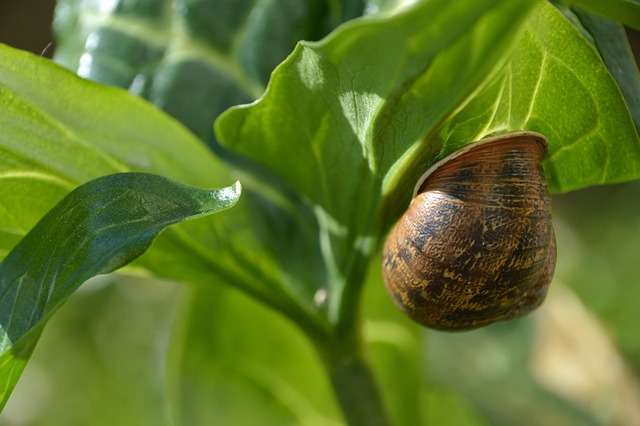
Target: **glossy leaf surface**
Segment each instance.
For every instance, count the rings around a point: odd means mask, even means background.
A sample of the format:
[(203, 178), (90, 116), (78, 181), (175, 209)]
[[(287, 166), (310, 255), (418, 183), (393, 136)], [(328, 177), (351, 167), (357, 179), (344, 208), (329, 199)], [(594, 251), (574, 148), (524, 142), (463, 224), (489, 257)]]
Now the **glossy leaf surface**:
[(55, 29), (60, 47), (56, 52), (56, 60), (84, 77), (124, 88), (147, 99), (177, 118), (202, 139), (212, 142), (211, 123), (215, 117), (230, 106), (252, 100), (260, 96), (274, 67), (286, 57), (299, 39), (319, 39), (344, 14), (357, 11), (359, 1), (331, 2), (320, 0), (281, 0), (262, 2), (242, 0), (169, 0), (108, 3), (84, 0), (60, 0), (56, 14)]
[[(3, 130), (0, 134), (0, 180), (0, 258), (4, 256), (51, 207), (77, 185), (102, 175), (128, 171), (148, 171), (201, 187), (211, 185), (224, 186), (233, 181), (228, 170), (206, 146), (177, 122), (144, 101), (121, 90), (98, 85), (79, 78), (48, 60), (0, 45), (0, 122)], [(206, 220), (182, 224), (161, 236), (150, 251), (135, 264), (142, 273), (151, 273), (184, 282), (209, 284), (219, 279), (241, 287), (273, 305), (290, 310), (316, 310), (312, 295), (323, 285), (323, 272), (319, 260), (314, 220), (299, 200), (269, 189), (256, 193), (264, 184), (254, 180), (248, 183), (258, 188), (247, 192), (233, 216), (212, 221)], [(307, 252), (307, 258), (292, 257), (292, 252)], [(294, 300), (303, 307), (295, 307)]]
[(596, 47), (605, 65), (616, 81), (624, 97), (631, 114), (637, 130), (640, 131), (640, 96), (640, 76), (632, 50), (627, 39), (624, 27), (620, 24), (595, 15), (579, 11), (574, 11), (580, 27), (584, 29), (583, 35)]
[(35, 223), (68, 192), (79, 184), (103, 175), (129, 171), (150, 171), (189, 184), (203, 186), (213, 185), (225, 186), (233, 181), (206, 147), (179, 124), (143, 101), (120, 90), (98, 85), (81, 79), (46, 59), (0, 45), (0, 139), (0, 259), (4, 256)]
[(112, 175), (96, 179), (74, 190), (46, 215), (9, 254), (0, 265), (0, 377), (2, 385), (1, 403), (3, 407), (20, 375), (47, 320), (83, 282), (96, 275), (109, 273), (127, 264), (142, 254), (162, 229), (179, 221), (208, 214), (231, 207), (240, 195), (240, 184), (220, 190), (204, 190), (185, 186), (155, 175), (134, 173)]

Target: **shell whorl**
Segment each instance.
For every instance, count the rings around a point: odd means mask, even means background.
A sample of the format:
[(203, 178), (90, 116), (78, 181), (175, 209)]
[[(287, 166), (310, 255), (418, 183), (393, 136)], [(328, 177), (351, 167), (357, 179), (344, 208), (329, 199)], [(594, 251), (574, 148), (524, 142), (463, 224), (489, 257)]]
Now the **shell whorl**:
[(383, 275), (388, 289), (395, 303), (413, 319), (429, 327), (446, 330), (466, 330), (524, 315), (542, 303), (554, 270), (556, 254), (555, 237), (551, 222), (551, 205), (549, 192), (541, 164), (547, 144), (543, 136), (528, 132), (518, 132), (478, 141), (447, 157), (428, 170), (416, 185), (415, 196), (407, 211), (389, 234), (383, 251)]

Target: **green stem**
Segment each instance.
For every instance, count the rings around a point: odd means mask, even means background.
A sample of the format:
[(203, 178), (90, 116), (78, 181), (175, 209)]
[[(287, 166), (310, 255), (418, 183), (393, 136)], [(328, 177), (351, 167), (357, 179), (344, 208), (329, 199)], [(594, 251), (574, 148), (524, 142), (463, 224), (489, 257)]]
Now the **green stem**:
[(370, 426), (386, 426), (390, 425), (389, 419), (378, 384), (375, 379), (372, 368), (365, 353), (361, 339), (354, 337), (354, 332), (349, 339), (326, 340), (316, 340), (316, 345), (321, 355), (332, 385), (333, 389), (348, 425), (355, 426), (365, 425)]

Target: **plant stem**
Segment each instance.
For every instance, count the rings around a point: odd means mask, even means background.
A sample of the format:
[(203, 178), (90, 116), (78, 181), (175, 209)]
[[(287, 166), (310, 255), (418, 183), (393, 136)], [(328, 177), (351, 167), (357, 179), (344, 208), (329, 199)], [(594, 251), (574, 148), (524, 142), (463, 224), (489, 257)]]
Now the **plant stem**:
[(321, 354), (336, 396), (348, 425), (355, 426), (389, 426), (390, 424), (387, 412), (370, 364), (364, 353), (361, 339), (350, 339), (346, 342), (333, 340), (330, 344), (325, 340), (316, 342)]
[(331, 374), (331, 381), (336, 395), (340, 404), (346, 420), (349, 425), (388, 426), (389, 422), (378, 388), (369, 365), (361, 359), (351, 359), (335, 367)]

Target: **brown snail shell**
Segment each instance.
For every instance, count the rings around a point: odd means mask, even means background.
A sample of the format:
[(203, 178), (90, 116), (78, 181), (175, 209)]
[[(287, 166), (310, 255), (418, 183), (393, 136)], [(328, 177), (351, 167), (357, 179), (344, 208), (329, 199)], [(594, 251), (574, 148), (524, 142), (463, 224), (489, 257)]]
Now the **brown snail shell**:
[(427, 171), (416, 187), (415, 196), (406, 212), (388, 236), (383, 253), (383, 274), (387, 288), (395, 303), (412, 319), (431, 328), (446, 330), (468, 330), (526, 314), (543, 302), (555, 268), (556, 254), (555, 234), (552, 226), (550, 194), (541, 164), (548, 144), (542, 135), (530, 132), (516, 132), (478, 141), (449, 156)]

